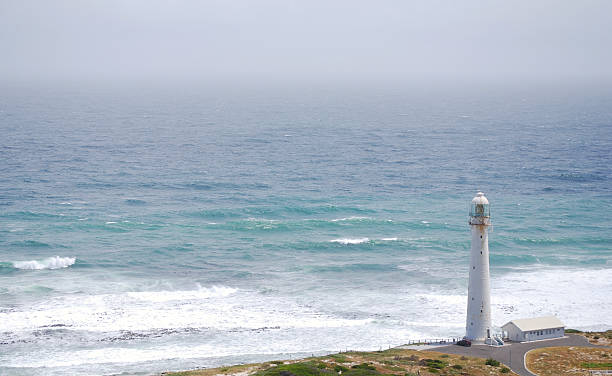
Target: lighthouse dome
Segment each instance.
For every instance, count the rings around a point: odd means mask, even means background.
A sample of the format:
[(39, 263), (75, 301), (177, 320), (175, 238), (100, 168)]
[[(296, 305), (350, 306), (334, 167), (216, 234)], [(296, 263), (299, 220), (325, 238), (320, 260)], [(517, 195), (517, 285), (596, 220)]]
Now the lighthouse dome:
[(489, 202), (482, 192), (478, 192), (471, 202), (469, 215), (472, 217), (490, 217), (490, 207)]
[(489, 204), (489, 202), (482, 192), (478, 192), (472, 201), (472, 204)]

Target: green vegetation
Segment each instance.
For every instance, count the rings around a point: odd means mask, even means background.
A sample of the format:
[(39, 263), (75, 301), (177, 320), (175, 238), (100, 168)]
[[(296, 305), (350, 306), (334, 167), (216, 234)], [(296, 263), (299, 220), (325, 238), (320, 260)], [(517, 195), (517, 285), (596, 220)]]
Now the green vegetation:
[[(458, 376), (462, 375), (479, 376), (502, 376), (501, 368), (485, 367), (482, 359), (468, 357), (450, 354), (443, 354), (432, 351), (419, 351), (411, 349), (391, 349), (380, 352), (345, 352), (338, 354), (315, 357), (299, 360), (271, 361), (255, 364), (249, 364), (216, 368), (204, 369), (175, 373), (164, 373), (165, 376), (311, 376), (412, 376), (421, 375)], [(611, 358), (595, 360), (596, 361), (606, 361)]]
[(376, 368), (368, 363), (363, 363), (358, 365), (354, 365), (350, 368), (357, 369), (374, 370), (376, 370)]
[(349, 370), (348, 368), (338, 364), (334, 366), (334, 371), (339, 372), (343, 372), (343, 373)]
[(569, 333), (573, 334), (582, 333), (581, 331), (574, 329), (565, 329), (565, 333)]
[(351, 361), (343, 355), (339, 354), (334, 354), (329, 356), (335, 361), (339, 363), (348, 363)]
[(448, 364), (445, 362), (441, 360), (437, 359), (423, 359), (420, 363), (426, 366), (431, 370), (432, 369), (441, 369), (445, 368)]
[(351, 369), (346, 372), (342, 372), (342, 376), (378, 376), (382, 375), (378, 371), (369, 369), (362, 369), (356, 368), (358, 369)]
[(501, 373), (509, 373), (510, 371), (510, 369), (506, 367), (502, 367), (501, 369)]
[(490, 358), (487, 358), (485, 362), (486, 365), (494, 366), (496, 367), (500, 365), (500, 362), (494, 359)]
[(586, 362), (581, 363), (581, 365), (583, 368), (592, 369), (612, 369), (612, 363), (608, 362), (604, 363)]
[[(335, 376), (335, 374), (330, 371), (325, 369), (325, 364), (321, 362), (308, 361), (310, 362), (295, 363), (293, 364), (284, 364), (269, 368), (255, 373), (256, 376)], [(321, 364), (323, 364), (323, 368), (321, 368)]]

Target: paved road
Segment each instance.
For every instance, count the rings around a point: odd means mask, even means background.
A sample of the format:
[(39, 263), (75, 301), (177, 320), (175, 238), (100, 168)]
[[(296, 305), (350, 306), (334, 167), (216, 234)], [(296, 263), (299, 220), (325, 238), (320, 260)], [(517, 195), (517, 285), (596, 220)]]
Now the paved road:
[(430, 350), (438, 352), (484, 358), (492, 358), (506, 365), (519, 375), (524, 376), (535, 376), (525, 368), (524, 359), (525, 353), (533, 349), (545, 347), (560, 346), (602, 347), (596, 345), (590, 344), (586, 338), (580, 335), (566, 334), (566, 337), (562, 338), (532, 342), (520, 343), (514, 343), (501, 347), (495, 347), (483, 345), (474, 345), (471, 347), (465, 347), (454, 345), (439, 347)]

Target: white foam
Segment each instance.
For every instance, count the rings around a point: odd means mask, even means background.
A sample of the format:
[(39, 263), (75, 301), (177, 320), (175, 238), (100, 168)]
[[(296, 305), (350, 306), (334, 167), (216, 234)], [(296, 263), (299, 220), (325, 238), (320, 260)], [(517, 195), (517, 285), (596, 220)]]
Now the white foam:
[(290, 328), (336, 328), (366, 325), (371, 319), (345, 319), (322, 313), (287, 298), (262, 299), (261, 295), (252, 291), (242, 291), (228, 286), (218, 286), (193, 290), (167, 291), (132, 292), (83, 296), (82, 294), (66, 295), (47, 299), (35, 307), (21, 311), (0, 312), (0, 331), (30, 331), (61, 324), (73, 330), (85, 330), (94, 332), (133, 331), (144, 331), (160, 329), (195, 328), (213, 328), (221, 330), (250, 329), (277, 327), (285, 329)]
[(155, 302), (165, 302), (185, 300), (191, 300), (215, 298), (222, 297), (226, 297), (235, 293), (238, 289), (222, 286), (214, 286), (210, 288), (203, 288), (201, 287), (197, 290), (178, 291), (132, 292), (127, 293), (127, 296), (141, 300)]
[(118, 222), (114, 221), (107, 221), (106, 224), (115, 224)]
[(396, 237), (391, 237), (387, 238), (381, 238), (382, 241), (396, 241), (399, 239)]
[(492, 280), (492, 306), (493, 319), (496, 325), (502, 325), (513, 319), (540, 316), (554, 315), (558, 317), (569, 327), (581, 329), (588, 328), (595, 330), (606, 330), (612, 325), (612, 311), (610, 303), (612, 296), (612, 269), (587, 270), (583, 269), (555, 269), (541, 268), (535, 270), (507, 274), (500, 278)]
[(40, 261), (36, 260), (24, 261), (19, 261), (13, 262), (13, 267), (20, 269), (32, 270), (55, 269), (65, 268), (74, 264), (77, 258), (71, 257), (66, 257), (54, 256)]
[(330, 220), (333, 222), (351, 221), (354, 220), (358, 221), (371, 219), (370, 217), (360, 216), (353, 216), (349, 217), (341, 218)]
[[(321, 350), (373, 350), (390, 345), (399, 345), (409, 339), (434, 338), (463, 335), (465, 327), (467, 276), (463, 276), (465, 283), (454, 282), (444, 286), (416, 283), (387, 291), (360, 290), (333, 296), (323, 293), (311, 301), (306, 294), (295, 296), (279, 296), (225, 286), (212, 286), (172, 291), (172, 286), (164, 284), (147, 287), (158, 291), (118, 292), (88, 296), (80, 293), (52, 297), (18, 311), (0, 311), (0, 332), (30, 333), (43, 327), (52, 330), (54, 324), (63, 324), (62, 330), (85, 330), (98, 333), (124, 331), (145, 332), (161, 329), (191, 328), (224, 332), (208, 337), (186, 335), (177, 341), (125, 343), (121, 342), (102, 348), (85, 347), (67, 350), (50, 346), (50, 353), (33, 356), (32, 352), (7, 356), (5, 366), (68, 367), (81, 364), (132, 363), (169, 359), (182, 359), (251, 354), (309, 353)], [(561, 269), (532, 269), (499, 276), (492, 272), (492, 313), (494, 327), (516, 318), (554, 314), (570, 327), (594, 329), (610, 327), (612, 312), (609, 304), (612, 288), (612, 269)], [(399, 267), (421, 269), (428, 259), (424, 256), (413, 264)], [(345, 312), (360, 312), (356, 316), (333, 313), (335, 303)], [(261, 328), (275, 328), (262, 333)]]
[(365, 237), (363, 238), (342, 238), (338, 239), (330, 240), (330, 242), (343, 244), (346, 245), (355, 244), (359, 244), (369, 242), (369, 238)]

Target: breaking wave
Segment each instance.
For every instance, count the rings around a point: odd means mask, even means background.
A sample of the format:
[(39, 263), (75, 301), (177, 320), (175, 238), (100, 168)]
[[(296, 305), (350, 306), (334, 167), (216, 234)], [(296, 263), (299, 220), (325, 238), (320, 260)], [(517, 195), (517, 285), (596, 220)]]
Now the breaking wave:
[(66, 257), (54, 256), (41, 260), (19, 261), (13, 262), (13, 266), (18, 269), (31, 270), (56, 269), (64, 268), (68, 267), (72, 265), (76, 262), (76, 258), (72, 257)]
[(360, 244), (365, 243), (370, 241), (370, 239), (366, 237), (362, 238), (342, 238), (338, 239), (330, 240), (330, 242), (343, 244), (345, 245), (356, 244)]

